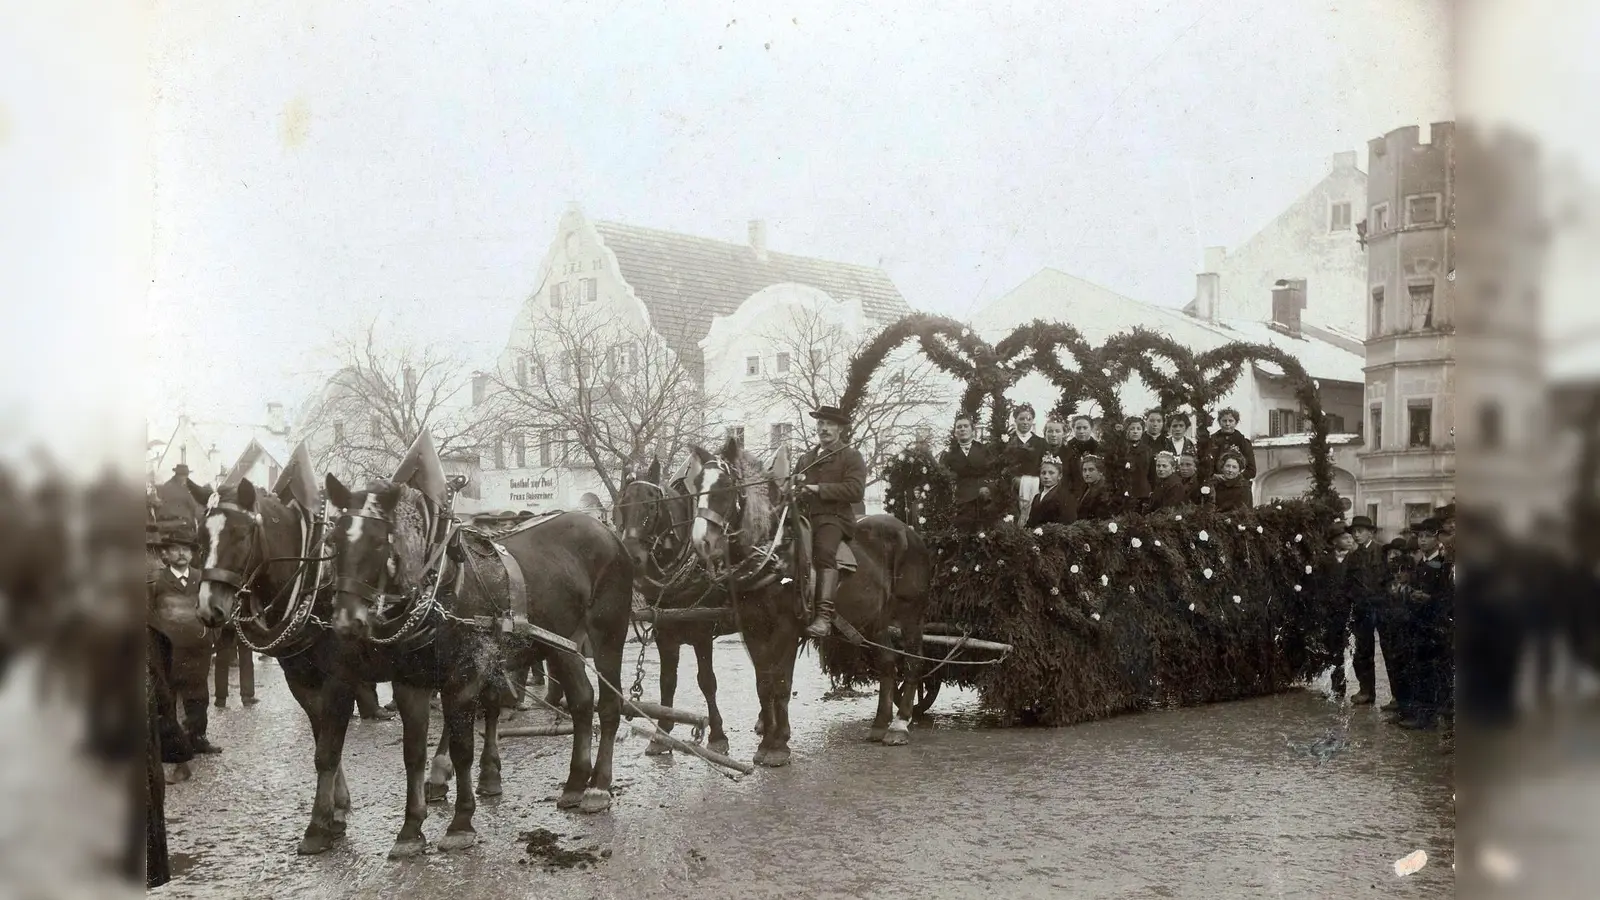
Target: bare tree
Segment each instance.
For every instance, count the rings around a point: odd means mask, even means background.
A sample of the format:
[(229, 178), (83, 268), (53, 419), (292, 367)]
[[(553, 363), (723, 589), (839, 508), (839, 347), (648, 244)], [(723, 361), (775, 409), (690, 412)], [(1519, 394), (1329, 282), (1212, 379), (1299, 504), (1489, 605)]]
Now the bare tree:
[[(822, 404), (836, 405), (845, 391), (850, 362), (873, 335), (853, 336), (817, 307), (799, 307), (780, 325), (769, 327), (761, 338), (777, 355), (774, 375), (748, 388), (751, 403), (793, 423), (797, 433), (804, 434), (813, 424), (808, 414)], [(861, 403), (853, 412), (848, 438), (862, 455), (869, 471), (869, 485), (881, 479), (882, 468), (895, 453), (915, 442), (920, 431), (929, 429), (954, 399), (951, 380), (920, 354), (906, 349), (886, 359)]]
[(481, 441), (481, 424), (462, 396), (471, 379), (466, 362), (433, 346), (390, 345), (381, 340), (374, 321), (361, 337), (339, 343), (333, 351), (339, 368), (304, 413), (298, 429), (306, 439), (318, 464), (357, 479), (389, 477), (423, 429), (428, 429), (442, 458), (466, 451), (475, 453)]
[(697, 377), (652, 328), (623, 326), (610, 312), (570, 310), (553, 312), (540, 320), (531, 344), (510, 349), (495, 372), (488, 376), (491, 388), (484, 400), (485, 418), (523, 454), (528, 454), (528, 437), (536, 438), (539, 466), (565, 465), (593, 469), (615, 501), (623, 468), (640, 464), (655, 455), (667, 461), (704, 436), (709, 426), (709, 409)]

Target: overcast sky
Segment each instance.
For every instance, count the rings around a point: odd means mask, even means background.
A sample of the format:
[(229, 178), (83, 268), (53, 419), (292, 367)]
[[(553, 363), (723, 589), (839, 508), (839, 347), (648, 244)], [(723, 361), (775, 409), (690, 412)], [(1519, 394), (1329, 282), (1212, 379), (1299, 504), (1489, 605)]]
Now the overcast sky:
[(383, 313), (399, 339), (445, 341), (486, 362), (503, 343), (515, 309), (537, 285), (537, 269), (567, 201), (594, 217), (743, 242), (749, 218), (766, 219), (773, 250), (883, 266), (913, 306), (963, 318), (1048, 264), (1151, 303), (1186, 304), (1203, 246), (1238, 244), (1321, 177), (1334, 151), (1355, 150), (1392, 127), (1451, 118), (1447, 5), (1423, 0), (1347, 0), (1336, 5), (1269, 0), (1045, 3), (677, 2), (666, 4), (541, 3), (399, 4), (369, 0), (275, 0), (250, 4), (173, 0), (157, 4), (156, 233), (152, 304), (152, 413), (252, 419), (269, 399), (296, 404), (326, 371), (332, 336)]

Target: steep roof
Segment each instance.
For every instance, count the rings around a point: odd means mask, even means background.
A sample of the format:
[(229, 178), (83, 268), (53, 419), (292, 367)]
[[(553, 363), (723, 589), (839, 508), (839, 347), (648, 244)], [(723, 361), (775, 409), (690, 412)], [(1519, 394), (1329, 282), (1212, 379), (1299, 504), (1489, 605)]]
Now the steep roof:
[(796, 283), (818, 288), (839, 301), (857, 300), (868, 319), (881, 325), (911, 313), (911, 308), (882, 269), (768, 251), (763, 262), (750, 246), (620, 223), (595, 221), (593, 226), (606, 246), (616, 255), (622, 275), (649, 311), (653, 326), (696, 373), (701, 365), (699, 341), (707, 335), (714, 316), (729, 316), (751, 295), (775, 284)]

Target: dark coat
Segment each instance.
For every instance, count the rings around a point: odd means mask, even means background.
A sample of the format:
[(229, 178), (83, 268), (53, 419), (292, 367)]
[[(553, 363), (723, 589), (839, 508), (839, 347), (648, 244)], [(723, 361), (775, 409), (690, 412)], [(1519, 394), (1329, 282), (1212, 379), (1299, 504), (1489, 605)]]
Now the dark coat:
[(1333, 551), (1329, 549), (1316, 561), (1315, 587), (1325, 619), (1324, 624), (1330, 636), (1342, 633), (1348, 626), (1351, 609), (1348, 573), (1354, 561), (1355, 553), (1349, 553), (1341, 562)]
[(1198, 506), (1210, 502), (1212, 495), (1201, 492), (1203, 485), (1198, 476), (1186, 479), (1176, 473), (1173, 477), (1178, 478), (1188, 503)]
[(813, 531), (828, 523), (839, 525), (846, 539), (853, 537), (856, 519), (854, 507), (863, 500), (868, 470), (858, 450), (843, 444), (838, 449), (825, 454), (819, 446), (807, 450), (797, 461), (795, 471), (805, 473), (806, 485), (816, 485), (821, 490), (819, 494), (806, 493), (804, 507)]
[(1063, 484), (1070, 488), (1074, 497), (1081, 497), (1086, 485), (1083, 479), (1081, 468), (1081, 457), (1086, 454), (1100, 454), (1099, 442), (1092, 438), (1082, 441), (1074, 439), (1065, 442), (1062, 456), (1064, 467)]
[(198, 616), (198, 596), (200, 585), (200, 570), (192, 565), (185, 583), (180, 584), (169, 567), (163, 566), (148, 577), (147, 584), (152, 626), (170, 641), (172, 648), (172, 666), (168, 674), (171, 688), (180, 698), (207, 697), (206, 687), (211, 655), (217, 635), (217, 629), (209, 629), (200, 623)]
[(1149, 499), (1148, 510), (1153, 511), (1176, 508), (1192, 502), (1189, 489), (1175, 472), (1165, 478), (1156, 480)]
[(1231, 447), (1243, 457), (1245, 464), (1242, 477), (1253, 480), (1257, 471), (1251, 442), (1244, 434), (1236, 430), (1230, 434), (1219, 430), (1210, 435), (1209, 443), (1210, 469), (1213, 473), (1220, 472), (1220, 461), (1224, 452)]
[(1212, 491), (1211, 500), (1218, 512), (1250, 509), (1253, 505), (1251, 482), (1242, 476), (1231, 480), (1224, 479), (1216, 475), (1209, 482)]
[(955, 478), (955, 501), (960, 504), (977, 500), (980, 488), (989, 486), (993, 475), (994, 459), (986, 446), (974, 441), (967, 453), (962, 453), (958, 446), (952, 444), (940, 457), (941, 464), (951, 471)]
[(1428, 637), (1437, 640), (1443, 639), (1454, 617), (1455, 593), (1453, 563), (1443, 553), (1438, 557), (1417, 562), (1412, 570), (1410, 618)]
[(1103, 479), (1095, 484), (1086, 486), (1077, 506), (1077, 520), (1087, 520), (1110, 519), (1120, 512), (1119, 498), (1113, 495)]
[(1173, 453), (1175, 457), (1188, 453), (1195, 456), (1197, 464), (1205, 462), (1199, 458), (1197, 444), (1191, 439), (1185, 438), (1175, 444), (1170, 438), (1163, 437), (1160, 442), (1159, 449)]
[(1152, 492), (1152, 476), (1154, 464), (1153, 455), (1148, 444), (1142, 440), (1130, 445), (1124, 467), (1127, 478), (1127, 489), (1131, 497), (1137, 500), (1148, 497)]
[(1387, 592), (1385, 582), (1389, 571), (1384, 558), (1383, 545), (1375, 539), (1366, 547), (1359, 546), (1347, 557), (1349, 590), (1352, 602), (1361, 609), (1374, 610), (1382, 608)]
[(1016, 433), (1012, 433), (1006, 438), (1002, 448), (1008, 477), (1029, 476), (1037, 476), (1039, 472), (1040, 462), (1046, 448), (1046, 444), (1042, 436), (1036, 433), (1029, 436), (1027, 441), (1021, 441)]
[(1059, 483), (1054, 489), (1043, 491), (1033, 499), (1026, 524), (1029, 528), (1039, 527), (1048, 524), (1070, 524), (1069, 510), (1066, 505), (1067, 490)]

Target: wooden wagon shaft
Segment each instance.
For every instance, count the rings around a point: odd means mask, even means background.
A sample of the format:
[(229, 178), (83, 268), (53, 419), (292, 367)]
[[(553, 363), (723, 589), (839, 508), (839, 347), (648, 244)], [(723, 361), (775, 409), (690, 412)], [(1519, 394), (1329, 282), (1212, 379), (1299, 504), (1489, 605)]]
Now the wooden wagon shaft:
[(641, 716), (653, 720), (661, 720), (701, 727), (708, 727), (708, 717), (704, 714), (686, 711), (641, 700), (639, 701), (629, 701), (629, 706)]
[(732, 616), (732, 610), (726, 607), (700, 607), (698, 608), (674, 609), (643, 608), (634, 610), (632, 616), (635, 621), (657, 623), (715, 622), (730, 620)]
[(754, 773), (754, 766), (748, 763), (744, 763), (701, 746), (683, 741), (657, 728), (653, 723), (630, 720), (627, 725), (639, 735), (660, 741), (677, 750), (693, 754), (713, 763), (748, 775)]
[(964, 649), (970, 648), (975, 649), (1009, 653), (1014, 649), (1012, 645), (1003, 643), (981, 640), (973, 638), (963, 638), (953, 635), (923, 634), (923, 642), (945, 646), (960, 646)]
[(499, 737), (526, 737), (570, 735), (574, 733), (574, 727), (572, 721), (568, 720), (537, 725), (517, 726), (501, 726), (498, 730)]

